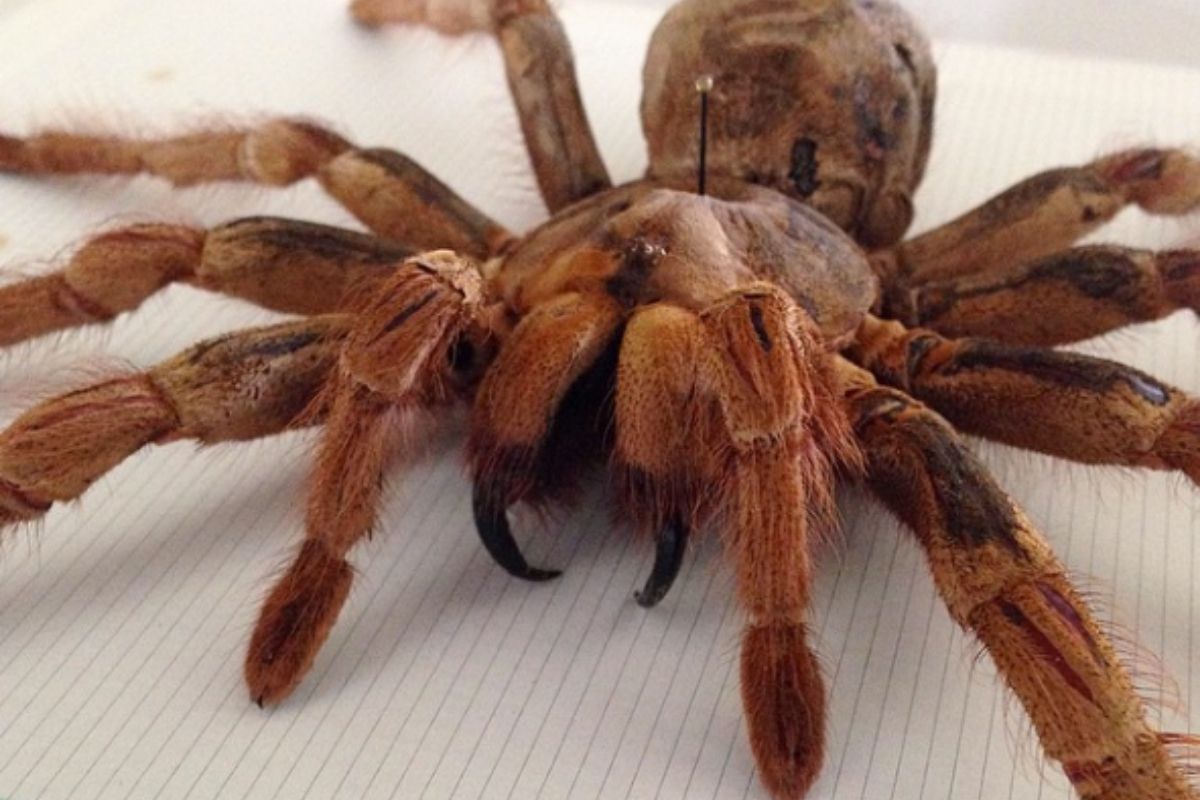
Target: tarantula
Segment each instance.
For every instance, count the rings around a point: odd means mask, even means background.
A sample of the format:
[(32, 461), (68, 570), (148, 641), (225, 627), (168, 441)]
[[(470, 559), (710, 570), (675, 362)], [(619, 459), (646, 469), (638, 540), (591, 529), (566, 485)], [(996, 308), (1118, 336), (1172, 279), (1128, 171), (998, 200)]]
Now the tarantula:
[(348, 551), (372, 529), (384, 474), (415, 417), (460, 401), (473, 403), (468, 446), (477, 527), (488, 553), (513, 576), (541, 582), (559, 574), (527, 563), (506, 516), (512, 505), (561, 499), (593, 455), (609, 457), (623, 513), (656, 538), (656, 561), (637, 602), (652, 607), (669, 591), (692, 533), (709, 526), (722, 529), (747, 617), (741, 652), (742, 693), (751, 743), (765, 785), (777, 798), (802, 798), (820, 768), (824, 744), (824, 688), (805, 634), (812, 544), (830, 523), (834, 481), (861, 478), (915, 532), (952, 617), (981, 640), (1082, 798), (1197, 798), (1169, 749), (1187, 738), (1153, 732), (1114, 650), (1045, 541), (960, 440), (956, 429), (1077, 461), (1177, 470), (1200, 482), (1200, 401), (1125, 365), (1044, 349), (1200, 305), (1200, 257), (1193, 251), (1156, 252), (1071, 244), (1130, 204), (1165, 215), (1200, 207), (1200, 161), (1179, 150), (1139, 148), (1037, 175), (945, 226), (904, 241), (932, 140), (936, 74), (925, 38), (900, 9), (886, 0), (681, 0), (658, 26), (647, 57), (642, 114), (651, 163), (645, 179), (613, 188), (586, 123), (564, 30), (544, 0), (356, 0), (352, 11), (363, 24), (425, 23), (450, 34), (486, 30), (498, 38), (535, 174), (553, 218), (524, 236), (509, 233), (399, 152), (360, 148), (315, 123), (289, 119), (150, 141), (53, 132), (0, 137), (0, 170), (28, 175), (149, 172), (181, 185), (226, 179), (281, 186), (312, 176), (375, 235), (280, 219), (248, 218), (207, 230), (172, 224), (134, 225), (90, 239), (60, 271), (0, 288), (0, 341), (7, 343), (125, 313), (178, 280), (302, 316), (301, 320), (212, 339), (150, 369), (45, 400), (0, 432), (0, 523), (37, 519), (145, 445), (187, 438), (209, 443), (268, 436), (298, 424), (322, 424), (302, 546), (266, 600), (244, 666), (252, 700), (277, 704), (303, 680), (353, 583)]

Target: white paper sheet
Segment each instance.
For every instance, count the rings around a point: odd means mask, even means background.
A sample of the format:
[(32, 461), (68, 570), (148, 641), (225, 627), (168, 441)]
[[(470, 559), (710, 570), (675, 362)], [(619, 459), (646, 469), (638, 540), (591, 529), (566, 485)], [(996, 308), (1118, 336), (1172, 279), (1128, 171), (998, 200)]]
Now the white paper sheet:
[[(650, 566), (649, 547), (610, 525), (598, 492), (539, 534), (522, 529), (532, 560), (566, 568), (562, 580), (539, 587), (509, 579), (477, 544), (455, 435), (445, 436), (409, 473), (395, 476), (381, 535), (353, 555), (361, 573), (348, 606), (309, 678), (283, 707), (264, 713), (247, 700), (240, 659), (264, 589), (299, 534), (303, 483), (312, 437), (302, 433), (244, 446), (198, 451), (187, 443), (151, 449), (120, 466), (75, 505), (54, 510), (39, 530), (10, 533), (0, 561), (0, 797), (27, 800), (114, 798), (763, 798), (742, 728), (736, 666), (738, 621), (729, 578), (711, 541), (698, 549), (668, 600), (647, 613), (631, 597)], [(358, 141), (404, 149), (507, 225), (522, 228), (543, 217), (493, 44), (484, 38), (454, 41), (411, 30), (370, 34), (350, 26), (339, 2), (132, 0), (18, 3), (0, 21), (0, 129), (66, 121), (167, 129), (214, 113), (305, 112), (335, 122)], [(1068, 796), (1059, 770), (1042, 764), (1025, 719), (936, 600), (917, 549), (862, 493), (845, 495), (845, 542), (823, 556), (812, 612), (831, 693), (828, 760), (814, 798), (1058, 798)], [(974, 47), (944, 46), (937, 153), (918, 201), (918, 229), (943, 220), (1034, 171), (1139, 141), (1200, 143), (1200, 74), (1125, 64), (1062, 60)], [(987, 463), (1143, 646), (1160, 655), (1190, 712), (1153, 711), (1167, 729), (1200, 731), (1200, 548), (1196, 490), (1173, 476), (1076, 467), (998, 447), (980, 446)], [(0, 177), (0, 262), (20, 265), (46, 258), (97, 226), (131, 216), (216, 221), (271, 212), (348, 225), (352, 220), (310, 185), (290, 191), (212, 187), (176, 192), (153, 180), (20, 181)], [(178, 286), (110, 326), (17, 348), (2, 360), (0, 391), (8, 400), (118, 357), (145, 366), (209, 335), (275, 318), (245, 305)], [(616, 178), (632, 178), (645, 166), (636, 116), (640, 63), (654, 15), (618, 4), (575, 0), (562, 10), (576, 47), (589, 112)], [(1182, 315), (1088, 344), (1083, 350), (1123, 360), (1200, 393), (1194, 317)], [(1129, 213), (1102, 237), (1147, 246), (1176, 245), (1196, 227)]]

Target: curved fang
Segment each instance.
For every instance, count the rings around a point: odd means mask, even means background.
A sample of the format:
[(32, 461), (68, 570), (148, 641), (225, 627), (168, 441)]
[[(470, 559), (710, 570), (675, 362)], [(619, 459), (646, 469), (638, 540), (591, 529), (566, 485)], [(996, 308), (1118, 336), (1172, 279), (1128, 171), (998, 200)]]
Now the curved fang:
[(520, 551), (511, 531), (504, 506), (494, 502), (491, 494), (476, 484), (473, 494), (473, 509), (477, 529), (485, 547), (496, 563), (513, 576), (535, 582), (546, 581), (560, 576), (562, 571), (541, 569), (530, 566)]
[(666, 596), (680, 571), (686, 549), (688, 534), (688, 528), (676, 519), (669, 524), (657, 535), (655, 560), (652, 571), (642, 590), (635, 592), (636, 603), (645, 608), (654, 607)]

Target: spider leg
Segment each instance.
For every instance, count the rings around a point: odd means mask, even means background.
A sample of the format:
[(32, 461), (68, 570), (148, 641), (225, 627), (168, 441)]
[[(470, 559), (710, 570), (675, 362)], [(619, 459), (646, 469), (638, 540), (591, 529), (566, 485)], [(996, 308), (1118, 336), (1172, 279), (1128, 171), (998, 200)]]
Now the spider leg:
[(569, 390), (600, 358), (617, 335), (623, 312), (614, 300), (598, 295), (573, 293), (560, 296), (532, 310), (518, 324), (485, 375), (477, 394), (472, 417), (469, 451), (474, 483), (474, 510), (482, 540), (499, 565), (515, 576), (530, 580), (546, 580), (560, 573), (529, 567), (516, 545), (506, 515), (507, 509), (518, 502), (538, 500), (571, 475), (560, 474), (569, 469), (552, 461), (558, 454), (550, 439), (555, 419), (562, 409)]
[(1060, 763), (1084, 800), (1184, 800), (1197, 797), (1164, 746), (1171, 739), (1149, 728), (1142, 706), (1112, 647), (1047, 544), (941, 417), (898, 390), (879, 387), (870, 375), (842, 361), (847, 404), (867, 458), (869, 483), (886, 506), (914, 531), (927, 556), (935, 584), (955, 621), (980, 639), (1032, 720), (1046, 754)]
[(1066, 250), (1028, 264), (971, 275), (927, 282), (910, 288), (898, 287), (888, 294), (882, 314), (913, 326), (924, 326), (948, 336), (985, 336), (1016, 344), (1049, 346), (1083, 340), (1130, 324), (1160, 319), (1184, 308), (1200, 313), (1200, 250), (1178, 250), (1157, 252), (1113, 246), (1090, 246)]
[(497, 38), (505, 60), (508, 82), (542, 195), (551, 213), (611, 186), (609, 175), (597, 148), (580, 97), (570, 45), (562, 25), (547, 0), (354, 0), (350, 10), (359, 21), (372, 26), (392, 22), (426, 24), (448, 34), (461, 34), (470, 31), (491, 31)]
[(327, 315), (224, 336), (195, 346), (141, 374), (121, 377), (46, 400), (25, 413), (0, 434), (0, 524), (36, 519), (46, 513), (53, 503), (78, 498), (97, 478), (146, 445), (190, 438), (205, 444), (258, 438), (283, 431), (310, 405), (332, 369), (351, 319), (344, 315)]
[(1179, 215), (1200, 207), (1200, 160), (1185, 151), (1143, 148), (1120, 152), (1079, 167), (1051, 170), (1027, 179), (953, 221), (875, 255), (879, 267), (891, 280), (910, 285), (986, 272), (1036, 260), (1063, 249), (1116, 215), (1127, 205), (1135, 203), (1150, 213)]
[(353, 292), (385, 277), (411, 253), (406, 248), (366, 234), (294, 220), (248, 217), (207, 230), (179, 225), (139, 224), (108, 232), (86, 241), (61, 268), (49, 274), (0, 287), (0, 345), (8, 345), (37, 335), (89, 323), (104, 322), (134, 308), (170, 283), (181, 282), (250, 301), (281, 312), (303, 314), (333, 313)]
[(278, 703), (292, 691), (310, 667), (332, 627), (349, 592), (354, 573), (346, 557), (353, 545), (372, 531), (382, 490), (383, 473), (393, 455), (406, 444), (406, 433), (420, 413), (452, 400), (457, 366), (453, 355), (470, 336), (481, 315), (481, 278), (474, 264), (445, 251), (417, 256), (388, 280), (358, 313), (322, 399), (328, 409), (312, 475), (306, 512), (306, 535), (294, 560), (266, 598), (247, 652), (244, 671), (251, 697), (260, 705)]
[(820, 769), (824, 750), (825, 695), (817, 661), (808, 644), (806, 623), (810, 586), (810, 549), (821, 528), (830, 523), (834, 469), (857, 460), (851, 428), (835, 393), (820, 340), (789, 297), (765, 283), (738, 291), (701, 315), (712, 347), (703, 362), (704, 382), (713, 391), (723, 422), (719, 440), (709, 443), (725, 466), (724, 481), (709, 490), (724, 494), (726, 546), (735, 564), (738, 598), (748, 614), (741, 648), (741, 685), (750, 741), (765, 786), (778, 798), (802, 798)]
[(450, 248), (477, 258), (488, 258), (512, 236), (407, 156), (384, 149), (360, 149), (334, 133), (311, 122), (292, 119), (276, 119), (254, 127), (200, 131), (161, 139), (137, 139), (47, 131), (22, 138), (0, 135), (0, 171), (34, 175), (88, 174), (153, 174), (181, 187), (211, 181), (246, 181), (273, 186), (285, 186), (310, 176), (372, 231), (415, 250)]
[(925, 329), (909, 330), (899, 324), (868, 317), (859, 331), (858, 343), (850, 354), (879, 379), (933, 406), (962, 431), (1081, 462), (1180, 470), (1200, 484), (1200, 401), (1135, 369), (1109, 361), (1063, 352), (1002, 344), (982, 339), (947, 339)]

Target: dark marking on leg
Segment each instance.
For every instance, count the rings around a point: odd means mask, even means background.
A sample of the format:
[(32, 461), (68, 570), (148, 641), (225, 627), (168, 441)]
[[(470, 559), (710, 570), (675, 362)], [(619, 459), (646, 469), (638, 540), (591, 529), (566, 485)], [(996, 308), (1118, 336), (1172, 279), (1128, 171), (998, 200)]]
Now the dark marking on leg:
[(343, 262), (350, 259), (356, 263), (385, 265), (402, 261), (413, 253), (412, 249), (372, 235), (313, 223), (267, 217), (248, 217), (223, 226), (213, 233), (242, 234), (252, 240), (283, 253), (295, 252), (309, 257), (316, 257)]
[[(944, 527), (948, 536), (961, 546), (978, 547), (991, 543), (1000, 545), (1022, 559), (1028, 557), (1015, 535), (1021, 527), (1011, 502), (989, 477), (984, 467), (947, 426), (913, 401), (894, 391), (875, 391), (854, 400), (857, 434), (869, 440), (871, 423), (879, 420), (903, 437), (906, 460), (915, 456), (921, 463), (899, 468), (887, 461), (875, 461), (870, 468), (874, 488), (883, 498), (899, 498), (914, 475), (928, 486), (944, 516)], [(916, 531), (922, 528), (912, 520), (906, 520)], [(903, 508), (904, 504), (897, 500), (892, 507)]]
[(773, 348), (773, 343), (766, 328), (762, 310), (760, 306), (756, 303), (749, 304), (749, 312), (750, 320), (760, 344), (764, 352), (770, 352)]
[(1036, 348), (1014, 347), (982, 340), (971, 340), (956, 357), (950, 360), (940, 369), (945, 374), (952, 374), (960, 370), (983, 369), (997, 369), (1030, 376), (1064, 386), (1100, 394), (1110, 391), (1117, 384), (1123, 382), (1143, 399), (1155, 406), (1164, 406), (1172, 399), (1170, 390), (1150, 376), (1122, 364), (1063, 352)]
[(428, 293), (399, 312), (375, 338), (375, 341), (392, 332), (402, 325), (437, 296), (438, 290), (431, 290)]
[(1085, 643), (1098, 665), (1104, 668), (1108, 666), (1096, 642), (1088, 631), (1081, 616), (1071, 603), (1054, 588), (1042, 582), (1037, 582), (1037, 588), (1054, 611), (1068, 623), (1072, 629)]
[(319, 332), (305, 332), (290, 335), (276, 339), (267, 339), (243, 351), (245, 356), (258, 356), (270, 358), (294, 353), (320, 340), (323, 335)]
[(680, 521), (675, 520), (661, 529), (656, 539), (656, 550), (653, 568), (642, 590), (635, 592), (636, 603), (644, 608), (651, 608), (657, 605), (668, 593), (679, 573), (684, 559), (688, 538), (688, 529)]
[(1002, 600), (998, 602), (1001, 611), (1009, 622), (1024, 633), (1047, 663), (1054, 668), (1068, 685), (1091, 703), (1095, 703), (1094, 695), (1076, 671), (1072, 668), (1047, 635), (1025, 616), (1019, 607), (1009, 601)]

